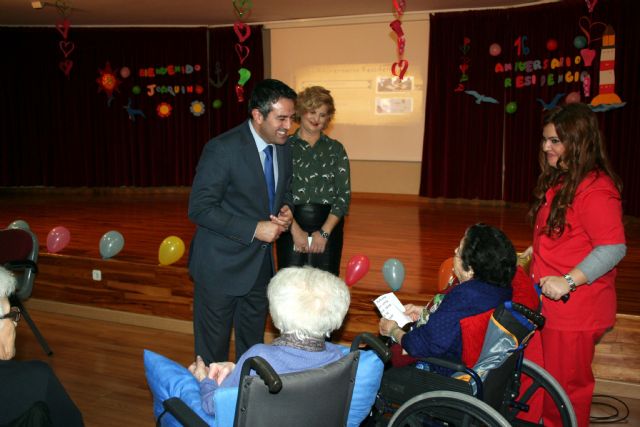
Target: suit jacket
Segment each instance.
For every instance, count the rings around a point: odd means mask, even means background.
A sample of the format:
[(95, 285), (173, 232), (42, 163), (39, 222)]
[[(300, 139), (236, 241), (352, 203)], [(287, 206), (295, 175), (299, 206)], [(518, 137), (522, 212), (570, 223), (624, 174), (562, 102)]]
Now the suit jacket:
[[(189, 270), (196, 283), (219, 287), (224, 293), (237, 296), (246, 294), (254, 284), (265, 256), (265, 251), (272, 251), (271, 245), (253, 238), (257, 223), (270, 218), (267, 188), (260, 156), (247, 121), (209, 141), (204, 148), (196, 170), (189, 202), (189, 217), (196, 225), (196, 231), (191, 243), (189, 259)], [(275, 205), (278, 210), (284, 203), (294, 209), (291, 192), (292, 168), (291, 150), (289, 145), (274, 145), (278, 166), (278, 178)]]

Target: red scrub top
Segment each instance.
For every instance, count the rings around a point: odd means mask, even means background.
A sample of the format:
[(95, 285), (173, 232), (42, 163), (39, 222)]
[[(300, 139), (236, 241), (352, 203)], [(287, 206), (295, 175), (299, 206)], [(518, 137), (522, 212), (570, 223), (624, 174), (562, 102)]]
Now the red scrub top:
[[(531, 267), (532, 277), (536, 284), (544, 276), (561, 276), (571, 271), (598, 245), (626, 244), (622, 220), (621, 197), (611, 178), (604, 173), (590, 172), (579, 185), (572, 205), (567, 209), (564, 233), (559, 237), (550, 237), (543, 233), (550, 210), (551, 202), (561, 185), (550, 188), (546, 194), (546, 201), (537, 213), (533, 242), (533, 255)], [(615, 278), (617, 273), (615, 268), (589, 284), (579, 286), (566, 303), (543, 298), (543, 313), (546, 317), (546, 327), (559, 330), (593, 330), (613, 326), (615, 320), (616, 306)]]

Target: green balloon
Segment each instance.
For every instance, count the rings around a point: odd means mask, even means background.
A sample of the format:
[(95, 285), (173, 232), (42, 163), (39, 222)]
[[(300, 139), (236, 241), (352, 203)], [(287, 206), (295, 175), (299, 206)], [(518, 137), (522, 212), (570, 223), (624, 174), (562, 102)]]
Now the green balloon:
[(213, 109), (214, 108), (216, 109), (221, 108), (222, 104), (222, 101), (219, 99), (217, 99), (212, 102)]
[(139, 95), (141, 93), (141, 89), (140, 86), (136, 86), (138, 85), (134, 86), (133, 85), (132, 92), (135, 95)]
[(511, 101), (513, 102), (510, 102), (506, 105), (505, 110), (507, 113), (512, 114), (516, 112), (517, 110), (517, 104), (515, 101)]

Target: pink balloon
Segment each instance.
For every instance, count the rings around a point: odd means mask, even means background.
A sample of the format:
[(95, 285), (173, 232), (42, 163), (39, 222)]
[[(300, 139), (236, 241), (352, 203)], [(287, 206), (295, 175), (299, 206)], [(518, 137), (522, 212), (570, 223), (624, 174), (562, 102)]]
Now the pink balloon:
[(576, 91), (572, 92), (571, 92), (566, 96), (565, 101), (566, 104), (576, 103), (580, 102), (581, 99), (580, 92)]
[(365, 276), (369, 270), (370, 262), (367, 256), (363, 255), (354, 255), (349, 261), (347, 265), (345, 283), (349, 286), (351, 286), (357, 282)]
[(47, 240), (47, 248), (50, 253), (56, 253), (60, 251), (65, 248), (68, 244), (70, 240), (70, 232), (66, 227), (62, 226), (56, 226), (48, 233)]
[(128, 78), (130, 75), (130, 69), (127, 67), (125, 66), (120, 69), (120, 73), (121, 77), (126, 78)]
[(489, 48), (489, 52), (491, 56), (498, 56), (501, 52), (501, 46), (497, 43), (492, 43)]

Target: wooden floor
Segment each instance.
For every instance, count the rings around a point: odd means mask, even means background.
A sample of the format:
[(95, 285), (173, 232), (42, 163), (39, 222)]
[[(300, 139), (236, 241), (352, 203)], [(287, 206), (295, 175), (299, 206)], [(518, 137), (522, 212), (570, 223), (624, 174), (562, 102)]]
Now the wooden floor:
[[(125, 248), (109, 264), (112, 269), (134, 269), (158, 264), (158, 247), (165, 236), (180, 236), (188, 247), (194, 227), (186, 218), (188, 188), (146, 190), (132, 189), (0, 189), (0, 227), (18, 219), (26, 220), (41, 241), (41, 257), (55, 264), (56, 279), (76, 288), (61, 288), (63, 292), (82, 292), (83, 280), (75, 270), (65, 276), (65, 265), (90, 260), (101, 261), (98, 247), (100, 238), (108, 230), (118, 230), (125, 236)], [(407, 301), (434, 293), (439, 263), (451, 255), (466, 227), (480, 221), (500, 227), (509, 235), (518, 250), (526, 249), (531, 239), (531, 231), (525, 220), (526, 206), (475, 201), (431, 200), (416, 197), (375, 194), (355, 194), (346, 226), (346, 238), (341, 272), (343, 277), (347, 261), (355, 254), (366, 254), (371, 262), (370, 272), (353, 287), (353, 294), (360, 296), (350, 320), (368, 331), (375, 327), (377, 316), (368, 296), (390, 291), (381, 274), (382, 264), (389, 258), (401, 259), (406, 269), (406, 278), (398, 296)], [(48, 359), (79, 406), (89, 426), (134, 425), (138, 426), (153, 425), (150, 398), (142, 369), (142, 348), (152, 349), (184, 364), (190, 363), (194, 339), (189, 333), (179, 333), (75, 317), (72, 304), (66, 313), (54, 313), (34, 310), (33, 315), (55, 352), (54, 356), (47, 358), (37, 344), (25, 323), (19, 325), (18, 360), (34, 358)], [(617, 284), (619, 313), (640, 316), (640, 289), (636, 284), (640, 265), (640, 218), (624, 217), (628, 248), (627, 257), (620, 263)], [(62, 224), (71, 231), (71, 243), (57, 255), (47, 254), (46, 237), (50, 229)], [(186, 275), (186, 254), (171, 269), (159, 270), (159, 274)], [(613, 356), (626, 352), (617, 342), (607, 352)], [(624, 345), (637, 354), (638, 339), (629, 339)], [(100, 303), (99, 298), (87, 293), (91, 303)], [(606, 362), (628, 367), (612, 358)], [(637, 371), (639, 365), (633, 364), (630, 369)], [(635, 415), (640, 410), (636, 403)]]

